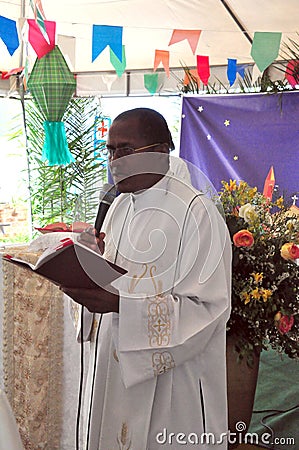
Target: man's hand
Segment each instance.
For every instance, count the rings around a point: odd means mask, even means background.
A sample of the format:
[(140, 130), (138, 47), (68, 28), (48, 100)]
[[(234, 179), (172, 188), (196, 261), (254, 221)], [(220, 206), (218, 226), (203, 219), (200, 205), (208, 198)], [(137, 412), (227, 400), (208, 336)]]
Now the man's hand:
[(92, 289), (78, 288), (68, 288), (61, 285), (61, 290), (70, 297), (76, 302), (86, 307), (90, 312), (97, 313), (119, 312), (119, 292), (115, 289), (110, 286), (109, 291), (104, 289), (100, 287)]
[(106, 234), (102, 232), (98, 233), (96, 229), (91, 227), (89, 227), (80, 234), (78, 241), (82, 244), (90, 248), (95, 251), (100, 251), (101, 254), (103, 254), (105, 249), (105, 244), (104, 239)]

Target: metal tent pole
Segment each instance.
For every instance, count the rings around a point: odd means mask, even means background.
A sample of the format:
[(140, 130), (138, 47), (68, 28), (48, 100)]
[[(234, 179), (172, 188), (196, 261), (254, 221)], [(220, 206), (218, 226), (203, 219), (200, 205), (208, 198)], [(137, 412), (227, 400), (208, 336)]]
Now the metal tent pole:
[(220, 1), (226, 9), (234, 21), (238, 26), (250, 43), (251, 45), (253, 41), (253, 40), (244, 26), (241, 21), (228, 4), (226, 0), (220, 0)]
[[(24, 85), (23, 81), (19, 75), (18, 77), (19, 87), (19, 91), (20, 99), (22, 107), (22, 113), (24, 130), (25, 140), (25, 145), (27, 164), (28, 187), (29, 197), (29, 204), (30, 226), (30, 230), (32, 233), (32, 208), (31, 191), (32, 193), (31, 183), (30, 166), (29, 149), (27, 131), (26, 119), (25, 102), (25, 94)], [(25, 19), (26, 9), (26, 0), (21, 0), (20, 11), (20, 17)], [(23, 58), (24, 46), (23, 39), (21, 39), (20, 52), (19, 63), (19, 67), (23, 67)]]

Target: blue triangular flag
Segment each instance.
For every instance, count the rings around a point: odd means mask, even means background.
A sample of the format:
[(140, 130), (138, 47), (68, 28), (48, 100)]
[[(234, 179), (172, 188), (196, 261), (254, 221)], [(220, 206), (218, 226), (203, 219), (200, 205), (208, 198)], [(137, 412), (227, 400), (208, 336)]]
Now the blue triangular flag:
[(7, 18), (2, 16), (0, 16), (0, 37), (3, 41), (7, 48), (10, 54), (11, 56), (19, 46), (19, 41), (16, 23), (16, 21)]
[(108, 46), (109, 46), (121, 63), (122, 61), (122, 39), (123, 27), (116, 26), (98, 25), (93, 25), (92, 46), (92, 62), (96, 59), (101, 52)]
[(227, 73), (227, 77), (231, 87), (234, 83), (236, 78), (237, 68), (237, 60), (235, 59), (228, 59)]
[(248, 65), (238, 65), (236, 68), (238, 74), (243, 78), (244, 78), (245, 74), (245, 70), (247, 66)]

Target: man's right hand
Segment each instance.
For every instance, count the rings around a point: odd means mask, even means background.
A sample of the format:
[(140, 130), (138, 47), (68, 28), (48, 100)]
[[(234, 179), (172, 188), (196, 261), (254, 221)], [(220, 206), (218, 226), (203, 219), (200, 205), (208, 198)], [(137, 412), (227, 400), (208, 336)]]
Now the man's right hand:
[(103, 254), (105, 249), (105, 244), (104, 240), (105, 236), (105, 233), (103, 232), (98, 233), (96, 229), (91, 227), (83, 231), (80, 235), (78, 241), (82, 244), (90, 248), (95, 251), (100, 253)]

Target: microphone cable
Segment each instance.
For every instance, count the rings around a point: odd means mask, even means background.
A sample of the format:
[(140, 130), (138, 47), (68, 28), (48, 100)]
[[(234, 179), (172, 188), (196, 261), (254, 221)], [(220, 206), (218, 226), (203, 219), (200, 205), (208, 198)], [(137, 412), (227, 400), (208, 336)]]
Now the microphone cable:
[[(91, 421), (92, 410), (94, 394), (94, 390), (96, 374), (97, 364), (98, 347), (99, 341), (99, 334), (101, 326), (103, 314), (101, 314), (100, 317), (95, 338), (94, 358), (93, 369), (92, 381), (90, 395), (90, 399), (87, 430), (86, 446), (85, 450), (88, 450), (89, 446), (90, 435)], [(120, 233), (114, 259), (114, 264), (116, 264), (117, 259), (118, 255), (120, 242), (123, 234), (124, 229), (128, 216), (129, 212), (131, 208), (131, 204), (129, 204)]]
[[(79, 385), (78, 402), (76, 424), (76, 450), (80, 450), (80, 424), (82, 405), (84, 377), (84, 344), (83, 333), (84, 311), (84, 307), (82, 304), (80, 323), (80, 328), (81, 332), (80, 339), (80, 374)], [(116, 196), (116, 190), (115, 186), (108, 183), (103, 185), (100, 197), (100, 203), (95, 223), (95, 228), (99, 230), (102, 224), (106, 214), (109, 208)], [(95, 378), (96, 366), (98, 347), (98, 337), (102, 318), (102, 314), (101, 314), (97, 331), (95, 345), (95, 355), (93, 371), (93, 377), (92, 381), (88, 423), (87, 433), (86, 448), (88, 449), (90, 434), (91, 413), (92, 409)], [(101, 203), (106, 206), (104, 211), (101, 210)]]
[(83, 391), (84, 369), (84, 358), (83, 337), (83, 322), (84, 308), (83, 304), (81, 309), (80, 326), (80, 333), (81, 331), (80, 340), (80, 376), (79, 385), (78, 404), (77, 408), (76, 429), (76, 450), (79, 450), (80, 442), (80, 421), (82, 402)]
[(99, 332), (100, 330), (103, 314), (100, 315), (99, 323), (97, 328), (97, 332), (95, 338), (94, 362), (93, 367), (93, 373), (91, 389), (90, 394), (89, 415), (88, 416), (87, 435), (86, 442), (86, 450), (88, 450), (89, 445), (90, 433), (91, 418), (93, 402), (94, 392), (95, 378), (97, 366), (98, 343)]

